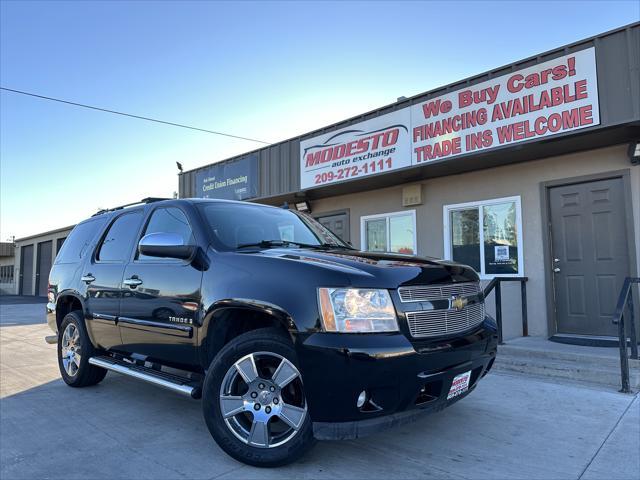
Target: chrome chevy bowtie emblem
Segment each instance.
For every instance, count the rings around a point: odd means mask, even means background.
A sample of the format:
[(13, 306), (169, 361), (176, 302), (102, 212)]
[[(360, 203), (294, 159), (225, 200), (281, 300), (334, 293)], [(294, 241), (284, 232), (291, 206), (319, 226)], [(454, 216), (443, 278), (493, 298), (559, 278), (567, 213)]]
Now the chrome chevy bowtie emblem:
[(459, 311), (463, 309), (468, 303), (468, 299), (465, 297), (459, 296), (455, 296), (451, 298), (451, 307), (456, 310)]

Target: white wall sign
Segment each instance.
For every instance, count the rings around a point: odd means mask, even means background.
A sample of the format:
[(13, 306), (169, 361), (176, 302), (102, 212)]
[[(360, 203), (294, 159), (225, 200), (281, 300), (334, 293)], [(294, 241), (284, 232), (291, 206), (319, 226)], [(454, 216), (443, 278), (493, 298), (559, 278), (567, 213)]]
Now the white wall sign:
[(389, 171), (411, 165), (409, 109), (402, 109), (343, 129), (318, 136), (301, 142), (300, 150), (301, 166), (301, 188), (305, 189)]
[(301, 188), (305, 189), (421, 164), (444, 160), (463, 154), (484, 151), (519, 142), (541, 138), (600, 124), (595, 57), (595, 48), (592, 47), (475, 85), (333, 132), (302, 141), (300, 149), (301, 167)]

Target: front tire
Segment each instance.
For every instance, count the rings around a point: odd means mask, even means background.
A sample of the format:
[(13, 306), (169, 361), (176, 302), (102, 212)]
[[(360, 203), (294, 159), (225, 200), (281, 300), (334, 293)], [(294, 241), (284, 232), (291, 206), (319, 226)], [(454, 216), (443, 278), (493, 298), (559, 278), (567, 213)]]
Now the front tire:
[(89, 358), (97, 354), (86, 332), (82, 311), (72, 311), (65, 316), (59, 328), (57, 348), (59, 369), (62, 377), (66, 384), (72, 387), (84, 387), (94, 385), (103, 380), (106, 375), (107, 370), (95, 366), (88, 363)]
[(274, 467), (291, 463), (303, 455), (314, 443), (311, 421), (308, 411), (295, 351), (290, 340), (277, 329), (265, 328), (243, 334), (234, 339), (221, 350), (212, 362), (205, 378), (203, 390), (203, 413), (210, 433), (221, 448), (236, 460), (258, 467)]

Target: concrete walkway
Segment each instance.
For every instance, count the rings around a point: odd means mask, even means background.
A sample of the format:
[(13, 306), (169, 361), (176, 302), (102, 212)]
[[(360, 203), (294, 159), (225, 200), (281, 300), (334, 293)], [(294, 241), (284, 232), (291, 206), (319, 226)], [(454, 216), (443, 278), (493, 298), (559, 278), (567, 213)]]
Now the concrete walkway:
[(1, 479), (36, 478), (93, 479), (122, 478), (159, 479), (188, 478), (271, 479), (294, 478), (376, 478), (563, 479), (640, 479), (640, 399), (608, 390), (494, 373), (485, 378), (474, 393), (448, 410), (423, 418), (412, 424), (352, 442), (321, 442), (304, 458), (292, 466), (264, 471), (239, 464), (224, 454), (211, 439), (202, 418), (200, 403), (112, 373), (99, 386), (73, 390), (62, 383), (57, 370), (55, 346), (45, 344), (42, 338), (50, 333), (43, 322), (43, 305), (1, 306), (0, 342), (0, 475)]

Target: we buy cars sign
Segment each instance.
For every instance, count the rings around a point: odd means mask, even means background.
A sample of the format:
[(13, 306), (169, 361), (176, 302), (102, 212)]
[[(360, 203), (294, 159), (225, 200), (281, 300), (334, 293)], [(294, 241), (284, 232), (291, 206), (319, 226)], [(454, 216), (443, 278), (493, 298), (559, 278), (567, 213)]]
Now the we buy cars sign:
[(467, 153), (490, 149), (519, 142), (553, 135), (599, 124), (595, 48), (585, 50), (550, 61), (429, 100), (411, 107), (413, 166)]
[[(301, 142), (301, 188), (305, 189), (408, 167), (446, 160), (460, 155), (489, 150), (503, 146), (555, 135), (600, 124), (598, 101), (595, 49), (589, 48), (443, 95), (379, 117)], [(408, 125), (408, 135), (403, 134), (404, 128), (392, 134), (388, 132), (400, 125)]]

